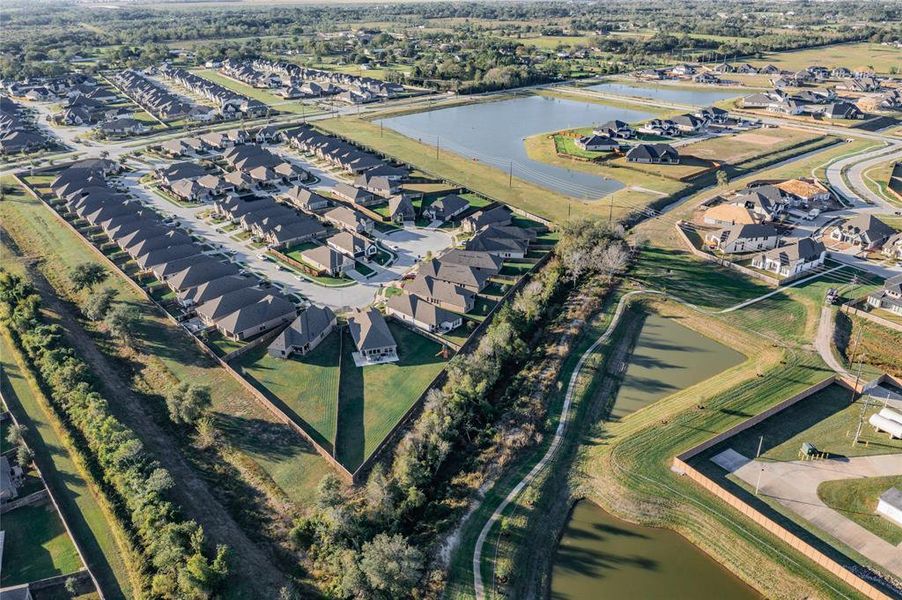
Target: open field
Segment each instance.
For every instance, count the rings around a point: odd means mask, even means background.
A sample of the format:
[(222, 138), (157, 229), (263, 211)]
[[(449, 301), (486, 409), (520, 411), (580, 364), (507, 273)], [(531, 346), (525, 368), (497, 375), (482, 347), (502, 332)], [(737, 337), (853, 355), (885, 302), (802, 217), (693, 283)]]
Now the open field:
[[(863, 356), (867, 367), (863, 371), (863, 375), (868, 378), (876, 376), (882, 372), (887, 372), (898, 377), (902, 377), (902, 362), (899, 358), (902, 345), (902, 334), (873, 322), (851, 314), (839, 313), (836, 319), (837, 334), (836, 340), (839, 357), (851, 372), (856, 370), (859, 357)], [(860, 332), (860, 348), (855, 344)]]
[(48, 502), (40, 504), (21, 507), (3, 515), (2, 520), (5, 533), (1, 583), (3, 587), (40, 580), (49, 577), (73, 573), (81, 568), (81, 562), (74, 546), (52, 505)]
[(591, 41), (591, 36), (543, 36), (539, 37), (513, 37), (503, 38), (515, 42), (546, 49), (555, 49), (560, 46), (588, 46)]
[(360, 368), (355, 366), (351, 355), (355, 348), (349, 333), (344, 332), (343, 348), (341, 360), (341, 375), (336, 453), (338, 460), (352, 472), (370, 455), (443, 368), (446, 360), (437, 355), (441, 345), (389, 320), (389, 328), (398, 345), (399, 361)]
[(744, 132), (734, 135), (714, 137), (699, 142), (681, 146), (680, 150), (681, 154), (686, 154), (700, 158), (717, 161), (723, 163), (735, 163), (759, 156), (777, 152), (795, 144), (812, 140), (821, 136), (811, 132), (785, 127), (778, 127)]
[(796, 51), (766, 54), (761, 60), (747, 61), (756, 66), (764, 66), (768, 64), (773, 64), (782, 69), (793, 71), (798, 71), (808, 66), (817, 65), (829, 67), (846, 67), (853, 70), (873, 68), (875, 72), (885, 74), (890, 72), (891, 67), (896, 67), (902, 71), (902, 57), (899, 50), (891, 47), (873, 43), (850, 43)]
[(902, 489), (902, 476), (859, 478), (823, 482), (818, 489), (818, 496), (828, 506), (896, 547), (902, 543), (902, 528), (885, 517), (875, 512), (879, 497), (893, 486)]
[(265, 345), (248, 353), (236, 360), (241, 371), (266, 395), (281, 404), (285, 411), (297, 417), (320, 444), (334, 450), (338, 405), (340, 333), (333, 332), (311, 352), (304, 356), (294, 356), (288, 359), (274, 358), (267, 353)]
[[(328, 470), (326, 463), (296, 435), (292, 434), (265, 409), (225, 371), (204, 355), (196, 345), (144, 299), (119, 275), (104, 265), (110, 275), (103, 284), (116, 290), (120, 301), (131, 302), (141, 310), (143, 318), (135, 332), (135, 346), (139, 351), (137, 358), (144, 366), (141, 376), (149, 389), (165, 390), (175, 381), (203, 382), (211, 388), (214, 414), (228, 442), (258, 464), (267, 475), (292, 500), (303, 502), (310, 498), (316, 483)], [(80, 237), (58, 222), (47, 207), (36, 200), (22, 196), (14, 201), (4, 201), (0, 206), (0, 214), (8, 231), (23, 252), (43, 261), (45, 275), (58, 289), (71, 289), (67, 274), (76, 264), (87, 262), (103, 264)]]
[[(317, 121), (318, 127), (379, 151), (398, 160), (418, 167), (435, 176), (448, 179), (484, 195), (555, 221), (565, 220), (569, 216), (590, 215), (607, 216), (608, 206), (603, 202), (582, 202), (539, 187), (517, 177), (513, 177), (513, 185), (509, 185), (508, 174), (502, 171), (446, 150), (436, 159), (434, 148), (385, 128), (382, 132), (378, 126), (369, 121), (351, 117)], [(628, 210), (618, 210), (614, 216), (622, 216)], [(643, 200), (648, 200), (648, 195), (642, 194)]]

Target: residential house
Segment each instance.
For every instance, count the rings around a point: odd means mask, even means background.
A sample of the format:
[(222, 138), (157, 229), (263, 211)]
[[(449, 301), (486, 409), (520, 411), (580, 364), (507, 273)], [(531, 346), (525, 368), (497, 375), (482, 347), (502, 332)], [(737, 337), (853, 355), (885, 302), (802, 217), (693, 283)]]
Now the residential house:
[(333, 202), (313, 191), (301, 186), (294, 186), (281, 196), (281, 197), (296, 207), (306, 212), (311, 213), (328, 208), (333, 206)]
[(574, 143), (579, 149), (586, 151), (608, 152), (619, 148), (620, 144), (610, 137), (597, 135), (579, 137)]
[(830, 201), (831, 197), (830, 191), (816, 179), (808, 179), (801, 178), (788, 180), (775, 184), (778, 188), (791, 198), (795, 200), (795, 203), (806, 207), (815, 204), (822, 204)]
[(252, 304), (242, 307), (220, 319), (215, 324), (216, 328), (224, 335), (235, 340), (244, 340), (262, 334), (283, 324), (292, 322), (297, 314), (297, 308), (293, 303), (283, 298), (272, 295), (268, 296)]
[(898, 260), (902, 260), (902, 232), (896, 233), (890, 236), (884, 243), (881, 251), (884, 256)]
[(428, 332), (438, 332), (443, 333), (448, 332), (462, 325), (463, 317), (432, 303), (425, 301), (413, 294), (404, 293), (389, 298), (386, 303), (386, 311), (388, 315)]
[(826, 255), (826, 249), (822, 243), (811, 238), (801, 238), (793, 243), (764, 252), (753, 257), (751, 264), (755, 268), (775, 273), (784, 277), (792, 277), (823, 265)]
[(348, 321), (348, 327), (360, 358), (361, 364), (398, 361), (397, 345), (385, 320), (381, 313), (374, 308), (364, 309), (355, 309)]
[(356, 233), (348, 231), (343, 231), (332, 236), (326, 240), (327, 245), (333, 249), (355, 260), (360, 259), (369, 260), (377, 251), (375, 244), (370, 240)]
[(872, 250), (880, 247), (888, 238), (896, 233), (894, 229), (879, 219), (869, 214), (863, 214), (852, 218), (833, 228), (830, 237), (834, 240), (860, 247), (863, 250)]
[(371, 174), (368, 170), (356, 176), (354, 181), (354, 185), (375, 195), (385, 198), (397, 193), (401, 190), (399, 180), (390, 178), (384, 175), (377, 175)]
[(902, 315), (902, 275), (897, 275), (886, 280), (883, 288), (869, 295), (867, 299), (868, 304), (873, 307), (885, 309), (898, 315)]
[(416, 212), (411, 200), (407, 194), (399, 194), (389, 198), (388, 209), (389, 217), (394, 223), (401, 224), (414, 222), (416, 218)]
[(630, 139), (636, 136), (636, 132), (628, 123), (618, 120), (612, 120), (593, 128), (593, 134), (598, 136), (611, 138)]
[(408, 293), (414, 294), (426, 301), (455, 312), (466, 313), (473, 310), (476, 296), (475, 292), (456, 284), (440, 280), (428, 275), (419, 274), (404, 287)]
[(142, 122), (132, 118), (124, 117), (102, 123), (98, 126), (98, 130), (102, 135), (112, 137), (114, 136), (137, 135), (145, 132), (149, 130)]
[(333, 194), (340, 198), (357, 205), (366, 206), (380, 202), (384, 199), (378, 197), (373, 193), (355, 186), (340, 182), (333, 187)]
[(291, 324), (276, 337), (267, 349), (269, 355), (280, 358), (286, 358), (293, 354), (306, 355), (317, 347), (331, 332), (338, 322), (335, 313), (328, 307), (321, 307), (312, 305), (300, 313)]
[(677, 164), (681, 161), (678, 151), (670, 145), (661, 143), (655, 144), (640, 144), (633, 147), (626, 155), (627, 161), (632, 162), (658, 164)]
[(474, 233), (483, 227), (487, 225), (507, 226), (511, 224), (512, 219), (510, 210), (502, 206), (497, 206), (490, 209), (477, 211), (463, 219), (462, 224), (464, 231)]
[(194, 287), (189, 288), (177, 294), (179, 303), (185, 307), (190, 307), (196, 305), (200, 305), (234, 291), (255, 286), (259, 283), (256, 279), (239, 275), (229, 275), (213, 279)]
[(863, 119), (865, 115), (856, 105), (846, 102), (838, 102), (825, 105), (820, 109), (813, 113), (819, 115), (831, 120), (836, 119), (844, 119), (848, 120), (859, 119)]
[(724, 227), (729, 227), (737, 225), (747, 225), (759, 223), (759, 219), (748, 209), (744, 206), (725, 202), (707, 209), (703, 214), (703, 220), (706, 224)]
[(527, 254), (530, 242), (536, 238), (535, 229), (506, 226), (487, 225), (478, 231), (474, 237), (467, 241), (465, 245), (466, 250), (477, 252), (485, 252), (506, 259), (517, 259), (524, 258)]
[(676, 116), (671, 119), (678, 129), (682, 132), (692, 134), (698, 133), (704, 130), (706, 123), (704, 119), (691, 114), (685, 114), (683, 115)]
[(430, 220), (446, 222), (463, 213), (469, 208), (469, 202), (456, 194), (450, 194), (442, 198), (434, 201), (430, 205), (423, 209), (423, 215)]
[(328, 246), (317, 246), (317, 247), (305, 250), (301, 252), (302, 261), (316, 270), (318, 274), (324, 274), (333, 277), (338, 277), (342, 276), (349, 270), (354, 268), (355, 262), (350, 258)]
[(327, 221), (340, 229), (357, 233), (372, 233), (374, 226), (374, 222), (370, 219), (359, 213), (349, 208), (343, 206), (339, 206), (330, 210), (323, 214), (323, 218)]
[(752, 252), (758, 252), (773, 249), (779, 244), (780, 236), (775, 227), (770, 224), (748, 224), (744, 225), (736, 225), (707, 234), (705, 240), (711, 248), (716, 248), (727, 254), (734, 254)]

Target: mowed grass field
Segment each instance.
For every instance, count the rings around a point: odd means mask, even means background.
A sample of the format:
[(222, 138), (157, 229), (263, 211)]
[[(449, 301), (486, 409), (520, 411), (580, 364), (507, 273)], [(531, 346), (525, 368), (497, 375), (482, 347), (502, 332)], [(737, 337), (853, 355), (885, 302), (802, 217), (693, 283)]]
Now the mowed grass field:
[(81, 560), (61, 521), (50, 503), (45, 503), (21, 507), (4, 514), (2, 518), (2, 529), (5, 533), (2, 572), (0, 583), (3, 587), (40, 580), (49, 577), (73, 573), (81, 568)]
[(355, 349), (351, 336), (345, 330), (341, 366), (340, 409), (338, 420), (337, 459), (351, 471), (357, 468), (377, 447), (447, 363), (438, 353), (441, 345), (390, 320), (389, 328), (398, 346), (399, 361), (360, 368), (355, 366), (352, 355)]
[(886, 491), (894, 487), (902, 489), (902, 475), (897, 476), (826, 481), (819, 486), (817, 491), (820, 499), (831, 508), (893, 545), (897, 546), (902, 543), (902, 528), (885, 517), (875, 512), (879, 498)]
[(265, 346), (250, 352), (237, 359), (236, 366), (266, 395), (280, 404), (284, 410), (298, 418), (322, 446), (334, 451), (335, 437), (338, 409), (339, 369), (341, 333), (333, 332), (306, 356), (293, 356), (287, 359), (276, 358), (269, 355)]
[(758, 67), (773, 64), (782, 69), (797, 71), (809, 66), (815, 65), (831, 67), (846, 67), (853, 70), (860, 68), (872, 68), (876, 73), (888, 74), (893, 66), (902, 69), (902, 53), (899, 49), (874, 43), (852, 43), (788, 52), (766, 54), (761, 60), (748, 61)]
[(860, 443), (853, 446), (852, 441), (861, 414), (867, 419), (882, 408), (882, 403), (863, 397), (852, 400), (850, 391), (835, 383), (779, 413), (725, 441), (703, 454), (707, 458), (727, 448), (731, 448), (746, 456), (753, 458), (756, 454), (759, 441), (763, 436), (762, 458), (774, 461), (788, 461), (799, 460), (799, 452), (803, 442), (811, 443), (821, 452), (829, 453), (832, 458), (863, 456), (897, 453), (902, 454), (902, 440), (889, 439), (887, 435), (876, 433), (865, 422)]
[(143, 317), (135, 331), (135, 347), (144, 366), (142, 373), (157, 390), (164, 390), (177, 381), (199, 382), (210, 387), (213, 398), (213, 413), (228, 442), (256, 462), (292, 500), (303, 502), (311, 498), (316, 484), (328, 471), (329, 467), (308, 445), (262, 406), (230, 375), (202, 353), (196, 345), (138, 293), (124, 278), (101, 261), (82, 238), (59, 222), (48, 207), (24, 194), (8, 194), (0, 206), (0, 217), (6, 230), (16, 242), (21, 252), (48, 266), (41, 269), (52, 284), (63, 289), (72, 288), (67, 274), (75, 265), (86, 262), (102, 264), (109, 274), (103, 285), (117, 290), (117, 299), (137, 306)]

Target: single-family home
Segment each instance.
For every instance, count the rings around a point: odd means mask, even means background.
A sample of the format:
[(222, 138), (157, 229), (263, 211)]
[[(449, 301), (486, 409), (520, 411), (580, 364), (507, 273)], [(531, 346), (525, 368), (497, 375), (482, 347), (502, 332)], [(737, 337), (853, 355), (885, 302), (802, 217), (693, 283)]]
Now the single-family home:
[(407, 292), (418, 296), (426, 301), (455, 312), (466, 313), (474, 309), (476, 293), (462, 286), (435, 278), (421, 273), (406, 285)]
[(657, 143), (655, 144), (640, 144), (633, 147), (626, 155), (627, 161), (632, 162), (658, 164), (678, 164), (680, 160), (679, 152), (669, 144)]
[(469, 202), (456, 194), (450, 194), (442, 198), (434, 201), (423, 210), (423, 215), (430, 220), (436, 220), (444, 222), (451, 220), (466, 211), (469, 207)]
[(333, 277), (340, 277), (355, 266), (355, 262), (350, 258), (328, 246), (317, 246), (317, 247), (305, 250), (301, 252), (301, 258), (304, 263), (316, 270), (318, 274), (324, 274)]
[(890, 311), (896, 314), (902, 315), (902, 275), (897, 275), (886, 280), (883, 288), (869, 295), (867, 299), (868, 304), (876, 308), (882, 308)]
[(344, 230), (359, 233), (372, 233), (374, 226), (374, 222), (370, 219), (359, 213), (349, 208), (343, 206), (339, 206), (330, 210), (323, 214), (323, 218), (334, 226)]
[(891, 235), (884, 243), (881, 252), (884, 256), (898, 260), (902, 260), (902, 232)]
[(706, 235), (705, 240), (711, 248), (716, 248), (728, 254), (754, 252), (758, 252), (774, 248), (779, 244), (780, 236), (774, 225), (769, 224), (746, 224), (736, 225), (715, 231)]
[(343, 231), (332, 236), (326, 240), (327, 245), (333, 249), (353, 259), (368, 259), (377, 253), (377, 249), (374, 243), (370, 240), (356, 233), (348, 231)]
[(294, 186), (280, 196), (291, 204), (304, 211), (310, 213), (328, 208), (332, 206), (333, 202), (317, 193), (304, 187), (298, 186)]
[(573, 143), (582, 150), (589, 151), (608, 152), (619, 148), (620, 144), (610, 137), (592, 134), (594, 135), (580, 137)]
[(383, 200), (371, 192), (349, 184), (340, 182), (335, 184), (332, 190), (334, 195), (339, 198), (358, 205), (366, 206)]
[(297, 307), (290, 301), (276, 295), (268, 295), (255, 303), (244, 306), (218, 320), (215, 324), (216, 328), (226, 336), (235, 340), (244, 340), (264, 333), (286, 323), (293, 321), (297, 314)]
[(478, 230), (487, 225), (507, 226), (511, 224), (512, 218), (510, 210), (502, 206), (497, 206), (487, 210), (479, 210), (461, 220), (464, 231), (475, 233)]
[(317, 347), (329, 334), (336, 327), (337, 319), (335, 313), (328, 307), (322, 307), (311, 305), (297, 316), (294, 321), (276, 337), (267, 349), (269, 355), (280, 358), (286, 358), (293, 354), (306, 355)]
[(753, 257), (751, 264), (756, 268), (775, 273), (784, 277), (792, 277), (823, 265), (826, 255), (826, 249), (822, 243), (811, 238), (801, 238), (793, 243), (764, 252)]
[(355, 309), (348, 321), (348, 327), (357, 351), (355, 358), (355, 363), (362, 365), (398, 361), (397, 345), (385, 320), (381, 313), (373, 307), (366, 309)]
[(463, 320), (461, 316), (432, 303), (423, 300), (414, 294), (405, 293), (388, 298), (386, 304), (386, 314), (428, 332), (448, 332), (460, 326)]
[(415, 209), (408, 195), (404, 194), (399, 194), (389, 198), (388, 208), (389, 218), (395, 223), (401, 224), (415, 221), (416, 215)]
[(831, 195), (830, 191), (816, 179), (811, 179), (800, 178), (787, 180), (774, 185), (791, 198), (796, 200), (796, 203), (806, 207), (815, 204), (819, 204), (829, 202)]
[(831, 239), (859, 247), (863, 250), (872, 250), (880, 247), (888, 238), (896, 233), (894, 229), (879, 219), (869, 214), (863, 214), (852, 218), (833, 228), (830, 235)]

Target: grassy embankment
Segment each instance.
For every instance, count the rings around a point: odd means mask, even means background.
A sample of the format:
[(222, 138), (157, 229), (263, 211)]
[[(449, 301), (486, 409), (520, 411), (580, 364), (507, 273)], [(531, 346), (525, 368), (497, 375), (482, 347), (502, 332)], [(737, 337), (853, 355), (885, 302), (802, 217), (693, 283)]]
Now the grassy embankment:
[(873, 68), (877, 74), (887, 74), (893, 66), (902, 71), (902, 58), (897, 48), (874, 43), (862, 42), (828, 46), (787, 52), (767, 53), (761, 59), (747, 61), (756, 66), (761, 67), (770, 64), (791, 71), (797, 71), (812, 65), (821, 65), (829, 67), (845, 67), (853, 70)]
[(862, 178), (866, 187), (878, 196), (885, 199), (892, 204), (896, 206), (902, 207), (902, 200), (887, 188), (896, 161), (888, 161), (877, 165), (869, 169), (862, 174)]
[[(7, 231), (24, 254), (37, 259), (39, 268), (62, 297), (71, 297), (72, 287), (67, 274), (75, 265), (85, 262), (103, 264), (109, 275), (103, 285), (116, 289), (118, 300), (138, 306), (143, 317), (135, 332), (134, 353), (127, 359), (139, 365), (135, 384), (145, 392), (155, 396), (181, 380), (209, 385), (213, 396), (213, 412), (224, 438), (226, 455), (235, 468), (283, 500), (302, 503), (310, 498), (317, 482), (328, 470), (328, 466), (302, 440), (290, 435), (276, 443), (273, 436), (287, 433), (287, 427), (280, 423), (228, 374), (207, 357), (158, 310), (151, 305), (117, 273), (100, 261), (84, 240), (59, 223), (45, 206), (36, 200), (21, 195), (1, 203), (0, 213)], [(109, 352), (108, 342), (98, 336), (98, 346)]]

